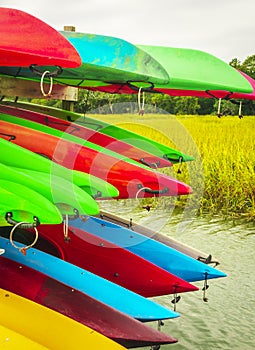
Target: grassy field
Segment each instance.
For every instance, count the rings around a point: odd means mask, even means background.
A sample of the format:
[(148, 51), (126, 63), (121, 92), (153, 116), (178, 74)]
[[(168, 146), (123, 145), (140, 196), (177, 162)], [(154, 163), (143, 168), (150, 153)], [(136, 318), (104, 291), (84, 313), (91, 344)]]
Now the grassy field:
[[(165, 144), (195, 157), (195, 161), (183, 164), (181, 174), (177, 173), (178, 165), (163, 170), (163, 172), (175, 177), (191, 185), (195, 192), (190, 196), (175, 198), (174, 204), (175, 208), (187, 208), (196, 210), (198, 214), (203, 213), (221, 214), (234, 217), (243, 216), (255, 221), (255, 117), (245, 117), (241, 120), (237, 117), (226, 117), (218, 118), (214, 116), (177, 116), (153, 114), (147, 114), (143, 116), (122, 114), (120, 115), (92, 115), (97, 118), (128, 129)], [(173, 198), (163, 198), (161, 204), (166, 208), (173, 205)]]

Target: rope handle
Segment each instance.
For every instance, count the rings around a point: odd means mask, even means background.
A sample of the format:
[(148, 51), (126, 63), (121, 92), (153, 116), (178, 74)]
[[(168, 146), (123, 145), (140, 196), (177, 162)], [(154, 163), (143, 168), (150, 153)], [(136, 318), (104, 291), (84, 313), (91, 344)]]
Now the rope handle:
[[(144, 113), (145, 96), (145, 94), (142, 87), (140, 87), (138, 91), (138, 101), (139, 115), (143, 115)], [(142, 105), (141, 102), (141, 91), (142, 93)]]
[(69, 229), (69, 220), (74, 220), (78, 218), (79, 216), (79, 211), (75, 208), (72, 210), (74, 211), (74, 215), (71, 215), (73, 216), (67, 214), (63, 215), (63, 227), (64, 241), (68, 242), (70, 241), (70, 237), (68, 233)]
[[(40, 82), (40, 88), (43, 96), (46, 97), (51, 97), (51, 95), (53, 87), (53, 80), (52, 76), (49, 75), (50, 73), (50, 71), (46, 71), (42, 74)], [(44, 79), (47, 74), (49, 76), (50, 82), (50, 86), (48, 92), (46, 93), (44, 89), (43, 82), (44, 84)]]
[(13, 236), (15, 229), (16, 229), (20, 226), (28, 224), (29, 223), (23, 222), (18, 222), (12, 229), (10, 233), (10, 237), (9, 238), (11, 243), (13, 247), (17, 249), (24, 255), (26, 255), (26, 252), (27, 250), (35, 245), (37, 241), (39, 236), (38, 231), (36, 227), (37, 226), (33, 226), (33, 227), (35, 231), (35, 238), (33, 242), (29, 245), (22, 247), (17, 246), (14, 242), (13, 240)]

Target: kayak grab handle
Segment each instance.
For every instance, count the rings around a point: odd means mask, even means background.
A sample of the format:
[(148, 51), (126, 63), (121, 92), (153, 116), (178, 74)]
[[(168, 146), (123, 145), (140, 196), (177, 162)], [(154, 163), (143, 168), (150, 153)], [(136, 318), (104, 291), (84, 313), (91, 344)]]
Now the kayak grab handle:
[(29, 69), (35, 74), (39, 76), (43, 76), (45, 73), (45, 76), (48, 77), (56, 77), (62, 74), (63, 70), (60, 66), (56, 66), (56, 68), (55, 70), (51, 72), (49, 71), (48, 70), (46, 75), (45, 72), (46, 71), (42, 71), (38, 68), (39, 66), (35, 64), (33, 64), (29, 66)]
[(139, 190), (138, 191), (136, 195), (136, 199), (137, 197), (139, 193), (139, 192), (144, 191), (146, 193), (157, 195), (164, 194), (168, 192), (170, 190), (167, 187), (161, 190), (154, 190), (148, 187), (143, 187), (143, 186), (139, 184), (138, 187)]
[[(66, 117), (67, 121), (72, 122), (74, 122), (83, 126), (83, 125), (87, 126), (85, 125), (91, 125), (96, 127), (95, 131), (97, 131), (103, 128), (103, 126), (104, 125), (100, 124), (93, 122), (86, 121), (85, 118), (84, 117), (82, 121), (82, 116), (81, 118), (77, 118), (73, 120), (71, 117), (72, 116), (67, 115)], [(84, 119), (85, 121), (83, 121)]]
[(0, 134), (0, 135), (5, 136), (9, 138), (8, 141), (11, 141), (16, 139), (16, 136), (11, 134), (1, 133)]
[(27, 222), (22, 223), (18, 222), (11, 217), (13, 216), (12, 212), (7, 212), (5, 216), (6, 221), (11, 225), (15, 226), (18, 225), (19, 225), (20, 228), (25, 229), (29, 229), (37, 227), (40, 223), (39, 219), (35, 216), (34, 217), (34, 222), (32, 223), (25, 223)]
[[(141, 90), (145, 92), (162, 93), (154, 89), (154, 84), (152, 82), (148, 82), (144, 83), (144, 81), (130, 81), (130, 80), (126, 82), (127, 86), (131, 89), (135, 91), (139, 91), (139, 89), (143, 89)], [(145, 84), (147, 84), (147, 86), (141, 86)]]
[(157, 169), (160, 164), (160, 163), (159, 161), (152, 163), (147, 162), (144, 158), (140, 158), (140, 162), (145, 165), (151, 168), (153, 168), (153, 167)]

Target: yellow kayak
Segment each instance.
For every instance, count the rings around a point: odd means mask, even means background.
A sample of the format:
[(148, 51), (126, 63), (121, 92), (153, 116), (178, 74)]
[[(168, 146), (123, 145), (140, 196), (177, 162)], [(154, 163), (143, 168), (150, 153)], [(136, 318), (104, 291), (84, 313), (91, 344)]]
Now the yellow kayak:
[(17, 350), (15, 349), (24, 350), (46, 350), (47, 348), (18, 333), (14, 331), (9, 328), (0, 325), (0, 349), (5, 350)]
[[(26, 347), (20, 346), (15, 348), (14, 345), (9, 349), (18, 349), (22, 350), (33, 349), (42, 349), (47, 348), (53, 350), (79, 349), (102, 350), (122, 350), (125, 348), (99, 333), (59, 313), (15, 294), (0, 288), (0, 299), (1, 321), (2, 327), (8, 328), (12, 331), (23, 335), (26, 341), (31, 341), (31, 344), (35, 343), (39, 343), (42, 347)], [(1, 341), (5, 338), (1, 337)]]

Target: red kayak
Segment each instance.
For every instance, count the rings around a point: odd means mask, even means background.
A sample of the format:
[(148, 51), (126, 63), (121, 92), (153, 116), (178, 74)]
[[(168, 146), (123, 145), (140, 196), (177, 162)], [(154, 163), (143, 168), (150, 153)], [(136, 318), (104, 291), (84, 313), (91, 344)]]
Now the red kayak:
[(81, 66), (81, 59), (78, 53), (68, 40), (57, 31), (47, 24), (39, 19), (27, 13), (20, 10), (0, 7), (0, 38), (0, 66), (13, 66), (28, 67), (32, 65), (43, 66), (59, 66), (63, 68), (75, 68)]
[[(88, 173), (104, 180), (115, 186), (119, 191), (119, 199), (160, 196), (169, 196), (186, 195), (192, 193), (191, 187), (177, 180), (166, 175), (144, 167), (139, 166), (111, 156), (93, 149), (50, 134), (16, 124), (0, 120), (0, 136), (14, 143), (31, 151), (45, 156), (59, 164), (68, 168)], [(1, 118), (9, 120), (8, 115), (2, 115)]]
[(170, 161), (158, 157), (132, 145), (105, 134), (71, 122), (59, 119), (55, 117), (32, 111), (27, 110), (20, 108), (2, 105), (0, 105), (0, 112), (8, 114), (36, 122), (78, 137), (91, 142), (99, 145), (105, 148), (118, 153), (126, 157), (134, 160), (148, 166), (152, 168), (157, 168), (168, 167), (173, 165)]
[(58, 312), (79, 322), (89, 327), (122, 345), (127, 348), (131, 348), (166, 344), (175, 343), (177, 340), (163, 333), (158, 331), (135, 319), (79, 291), (71, 289), (70, 287), (33, 269), (1, 256), (0, 259), (0, 275), (1, 273), (0, 287), (11, 292), (19, 295)]
[[(93, 273), (145, 297), (151, 297), (170, 294), (194, 291), (198, 290), (197, 287), (174, 275), (129, 251), (83, 230), (69, 226), (68, 232), (65, 236), (63, 223), (58, 225), (39, 225), (38, 230), (40, 236), (48, 244), (35, 247), (50, 254), (51, 252), (47, 249), (53, 249), (55, 255), (62, 259)], [(30, 238), (31, 234), (27, 232), (25, 236)]]

